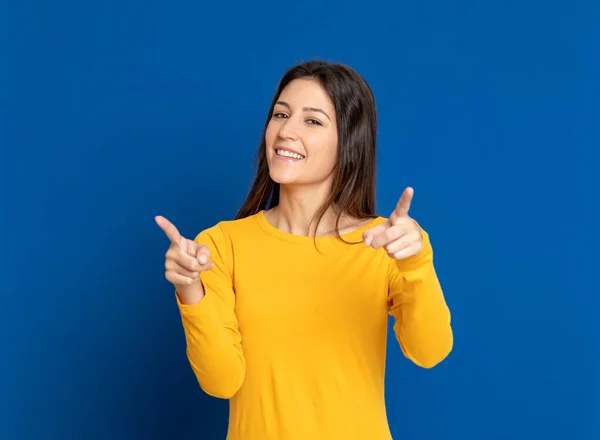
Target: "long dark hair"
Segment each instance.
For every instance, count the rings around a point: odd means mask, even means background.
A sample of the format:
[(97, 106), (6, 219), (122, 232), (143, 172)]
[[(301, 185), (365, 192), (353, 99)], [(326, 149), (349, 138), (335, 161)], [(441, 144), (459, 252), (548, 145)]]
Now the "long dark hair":
[(344, 214), (360, 219), (375, 218), (375, 195), (377, 115), (374, 96), (368, 84), (357, 72), (347, 65), (329, 63), (322, 61), (310, 61), (295, 66), (286, 72), (278, 83), (269, 111), (263, 132), (255, 164), (256, 169), (255, 178), (247, 197), (237, 214), (236, 219), (244, 218), (279, 205), (280, 186), (271, 179), (266, 156), (265, 134), (276, 103), (283, 89), (294, 79), (309, 78), (318, 80), (334, 104), (336, 114), (338, 131), (338, 161), (335, 167), (331, 193), (316, 215), (318, 225), (329, 206), (337, 207), (336, 234), (340, 238), (339, 229), (340, 218)]

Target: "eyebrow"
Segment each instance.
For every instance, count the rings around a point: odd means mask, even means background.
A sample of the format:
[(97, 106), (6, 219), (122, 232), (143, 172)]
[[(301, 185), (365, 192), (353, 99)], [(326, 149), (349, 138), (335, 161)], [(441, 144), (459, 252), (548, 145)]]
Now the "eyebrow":
[[(329, 116), (326, 112), (319, 108), (311, 107), (303, 107), (302, 111), (309, 111), (321, 113), (326, 116), (329, 120), (331, 120)], [(289, 109), (291, 109), (290, 105), (287, 102), (283, 101), (278, 101), (275, 103), (286, 107)]]

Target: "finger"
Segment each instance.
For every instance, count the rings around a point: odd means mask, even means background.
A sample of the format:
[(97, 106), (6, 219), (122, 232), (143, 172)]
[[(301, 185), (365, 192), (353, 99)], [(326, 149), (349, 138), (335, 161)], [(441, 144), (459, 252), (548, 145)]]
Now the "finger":
[(179, 232), (175, 226), (168, 220), (162, 216), (156, 216), (155, 220), (158, 225), (165, 233), (171, 242), (180, 246), (183, 247), (184, 239)]
[(396, 260), (400, 260), (405, 259), (417, 254), (419, 249), (418, 244), (413, 243), (409, 246), (402, 249), (392, 254), (392, 258)]
[(391, 226), (389, 220), (387, 220), (374, 227), (369, 229), (363, 233), (363, 240), (366, 247), (371, 246), (373, 239), (384, 231)]
[[(189, 266), (185, 266), (180, 264), (176, 261), (172, 260), (167, 260), (164, 267), (168, 270), (172, 270), (181, 274), (185, 276), (192, 277), (197, 277), (201, 272), (210, 270), (214, 267), (214, 263), (212, 261), (208, 261), (204, 264), (200, 264), (195, 260), (193, 269), (190, 269)], [(193, 260), (195, 258), (189, 257)]]
[(174, 261), (181, 266), (190, 271), (201, 271), (201, 265), (198, 261), (194, 255), (190, 255), (185, 252), (185, 250), (175, 245), (170, 247), (166, 254), (166, 259)]
[(384, 246), (400, 238), (406, 234), (405, 229), (396, 225), (388, 228), (373, 239), (371, 246), (376, 249)]
[(414, 193), (414, 189), (408, 186), (404, 191), (398, 202), (394, 211), (390, 216), (390, 220), (392, 224), (394, 224), (403, 217), (407, 216), (410, 209), (411, 204)]
[(165, 278), (170, 282), (175, 285), (187, 285), (191, 284), (199, 279), (198, 277), (194, 278), (185, 276), (173, 271), (166, 271), (165, 274)]
[(173, 260), (167, 260), (165, 263), (165, 269), (168, 271), (174, 272), (183, 276), (191, 278), (195, 278), (199, 276), (200, 271), (190, 270)]
[(399, 252), (404, 250), (406, 248), (411, 246), (412, 244), (408, 235), (404, 235), (398, 239), (392, 241), (384, 245), (384, 248), (389, 255), (392, 255)]

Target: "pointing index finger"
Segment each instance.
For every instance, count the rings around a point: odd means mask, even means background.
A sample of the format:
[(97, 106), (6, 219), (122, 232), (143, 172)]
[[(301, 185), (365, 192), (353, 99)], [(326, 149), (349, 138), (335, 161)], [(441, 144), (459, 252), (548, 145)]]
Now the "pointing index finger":
[(408, 186), (404, 191), (398, 202), (396, 207), (391, 217), (393, 216), (393, 222), (394, 222), (403, 217), (407, 216), (410, 209), (411, 204), (414, 193), (414, 189)]
[(165, 233), (171, 242), (176, 244), (181, 247), (183, 243), (183, 238), (175, 226), (168, 220), (164, 217), (160, 216), (156, 216), (155, 220), (158, 225)]

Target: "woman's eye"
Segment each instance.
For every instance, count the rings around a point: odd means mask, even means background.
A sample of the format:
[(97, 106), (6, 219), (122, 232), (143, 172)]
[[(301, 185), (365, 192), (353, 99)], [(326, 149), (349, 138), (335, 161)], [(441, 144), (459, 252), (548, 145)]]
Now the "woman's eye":
[(309, 124), (310, 125), (323, 125), (320, 122), (314, 119), (310, 119), (307, 121)]
[(284, 118), (288, 116), (283, 113), (274, 113), (273, 116), (275, 118)]

